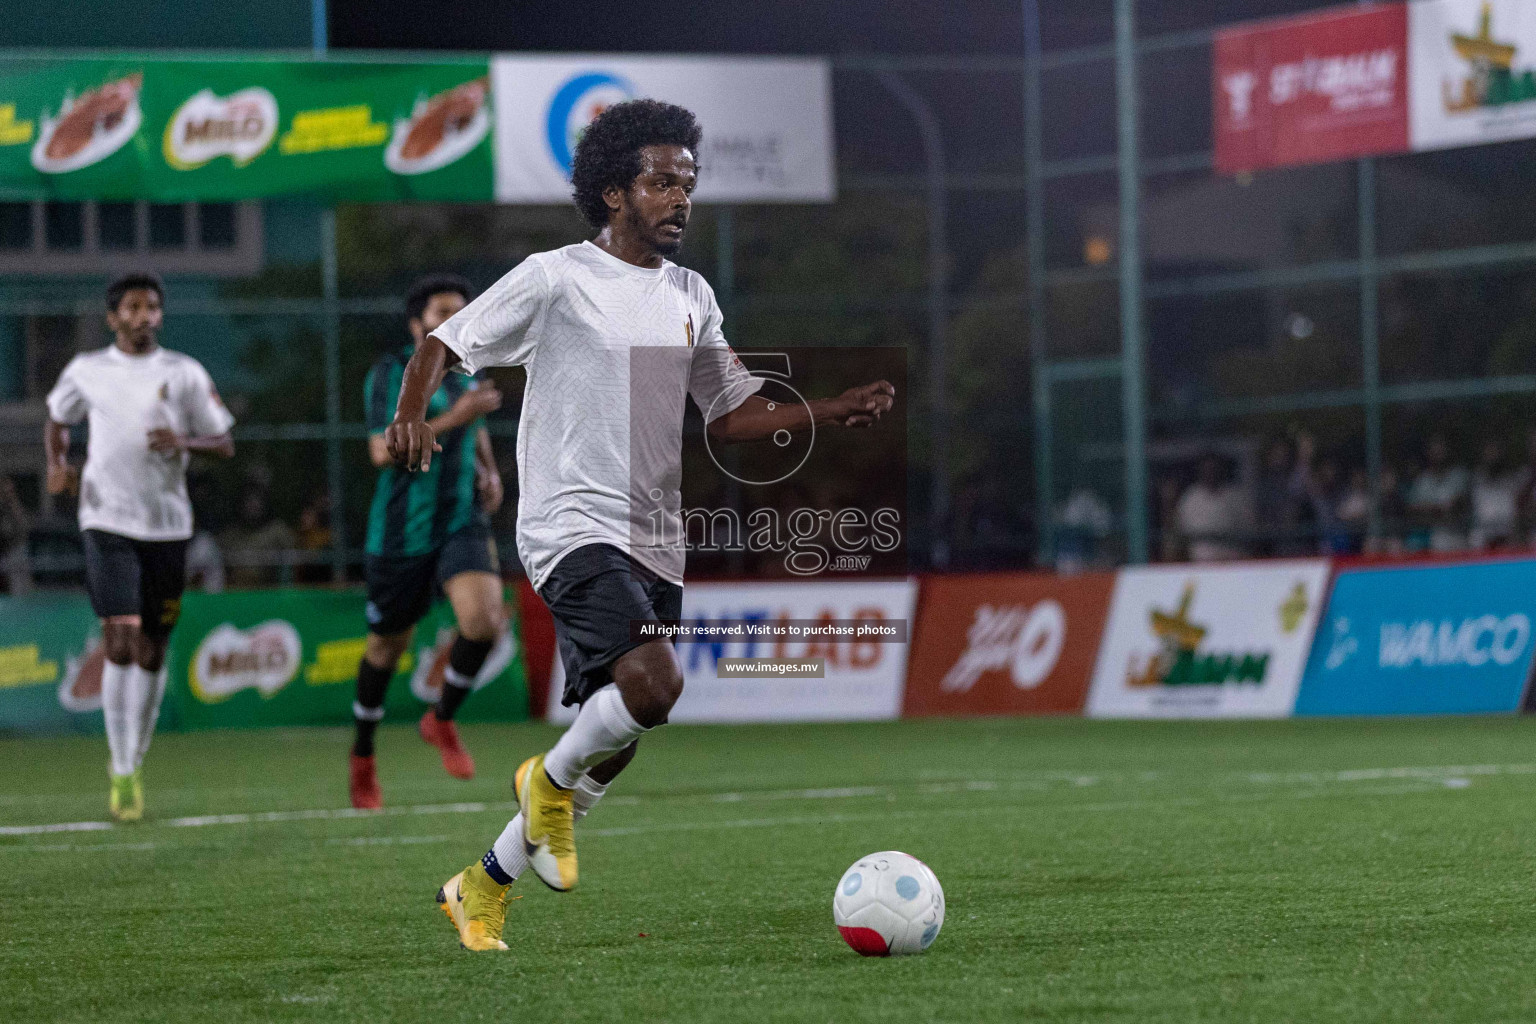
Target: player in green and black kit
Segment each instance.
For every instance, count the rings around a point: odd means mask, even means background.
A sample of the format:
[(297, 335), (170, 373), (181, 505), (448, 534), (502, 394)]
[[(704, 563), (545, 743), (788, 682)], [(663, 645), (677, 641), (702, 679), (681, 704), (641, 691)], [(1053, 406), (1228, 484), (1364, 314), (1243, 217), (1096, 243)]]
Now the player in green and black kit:
[(386, 687), (415, 629), (440, 589), (452, 604), (458, 626), (438, 704), (423, 715), (419, 727), (422, 738), (438, 747), (446, 771), (460, 779), (473, 777), (473, 760), (461, 744), (452, 718), (472, 686), (503, 626), (502, 587), (496, 549), (488, 519), (502, 503), (502, 485), (482, 416), (500, 407), (501, 395), (493, 385), (454, 374), (432, 395), (428, 413), (442, 451), (427, 473), (410, 473), (393, 465), (382, 435), (394, 415), (404, 370), (417, 344), (467, 303), (471, 286), (460, 277), (442, 275), (421, 279), (407, 293), (406, 312), (412, 343), (377, 360), (366, 378), (365, 392), (370, 458), (381, 471), (369, 516), (366, 561), (368, 635), (358, 674), (354, 712), (356, 735), (349, 768), (352, 806), (365, 810), (383, 806), (374, 759), (374, 733), (382, 717)]

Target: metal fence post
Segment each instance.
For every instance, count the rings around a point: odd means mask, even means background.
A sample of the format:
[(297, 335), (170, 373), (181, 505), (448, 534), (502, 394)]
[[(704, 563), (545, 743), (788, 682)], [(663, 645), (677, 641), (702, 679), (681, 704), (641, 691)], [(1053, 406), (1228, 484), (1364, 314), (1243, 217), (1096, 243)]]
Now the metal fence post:
[(1122, 404), (1124, 420), (1127, 560), (1134, 565), (1148, 561), (1147, 483), (1142, 280), (1143, 272), (1139, 239), (1140, 193), (1138, 83), (1134, 14), (1135, 0), (1115, 0), (1115, 41), (1120, 219), (1119, 274), (1122, 353)]
[(345, 524), (346, 507), (341, 442), (341, 392), (339, 290), (335, 208), (327, 206), (320, 215), (322, 258), (323, 328), (324, 348), (327, 481), (332, 503), (331, 523), (332, 535), (332, 575), (335, 582), (344, 582), (347, 568), (347, 546)]
[(948, 315), (947, 192), (940, 125), (928, 102), (895, 73), (882, 70), (875, 75), (916, 120), (927, 166), (928, 274), (927, 308), (929, 341), (928, 370), (931, 404), (931, 453), (930, 520), (934, 531), (930, 547), (930, 563), (938, 568), (948, 565), (953, 532), (949, 519), (950, 508), (948, 396), (947, 377), (948, 367), (946, 334)]
[(1382, 441), (1381, 422), (1382, 404), (1379, 347), (1379, 274), (1377, 243), (1375, 162), (1371, 157), (1358, 160), (1357, 186), (1359, 246), (1361, 355), (1366, 435), (1366, 464), (1370, 493), (1368, 527), (1368, 537), (1380, 537), (1382, 533), (1380, 486), (1382, 463)]
[(1025, 43), (1024, 98), (1027, 264), (1029, 305), (1028, 320), (1031, 364), (1035, 478), (1036, 558), (1040, 566), (1050, 565), (1054, 557), (1055, 529), (1055, 490), (1053, 469), (1052, 387), (1047, 360), (1046, 315), (1046, 250), (1044, 234), (1042, 84), (1041, 45), (1038, 0), (1022, 0)]

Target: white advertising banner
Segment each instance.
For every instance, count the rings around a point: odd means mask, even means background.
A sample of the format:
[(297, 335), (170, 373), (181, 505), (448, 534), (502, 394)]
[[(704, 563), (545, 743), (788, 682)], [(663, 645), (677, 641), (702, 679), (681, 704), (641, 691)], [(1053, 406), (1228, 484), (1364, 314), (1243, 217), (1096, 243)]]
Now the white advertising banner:
[(1094, 717), (1154, 718), (1283, 717), (1291, 715), (1329, 579), (1329, 563), (1320, 559), (1204, 566), (1162, 566), (1122, 570), (1118, 576), (1088, 698), (1087, 713)]
[(553, 203), (569, 201), (571, 157), (582, 129), (607, 106), (633, 98), (653, 98), (682, 105), (695, 112), (703, 128), (700, 180), (696, 196), (700, 202), (830, 201), (835, 198), (830, 67), (821, 59), (692, 56), (504, 55), (491, 58), (496, 131), (496, 199), (504, 203)]
[[(685, 689), (669, 720), (673, 722), (854, 721), (896, 719), (901, 713), (909, 643), (848, 640), (775, 641), (679, 639), (674, 643), (685, 673)], [(797, 581), (754, 583), (690, 583), (684, 588), (682, 622), (774, 622), (785, 620), (904, 622), (910, 639), (917, 592), (915, 579), (888, 581)], [(825, 678), (719, 678), (717, 664), (720, 658), (821, 658), (825, 666)], [(548, 720), (561, 723), (573, 720), (575, 709), (559, 705), (565, 676), (557, 653), (552, 678)]]
[(1410, 116), (1410, 147), (1414, 150), (1430, 150), (1536, 137), (1536, 4), (1528, 0), (1418, 0), (1409, 4)]

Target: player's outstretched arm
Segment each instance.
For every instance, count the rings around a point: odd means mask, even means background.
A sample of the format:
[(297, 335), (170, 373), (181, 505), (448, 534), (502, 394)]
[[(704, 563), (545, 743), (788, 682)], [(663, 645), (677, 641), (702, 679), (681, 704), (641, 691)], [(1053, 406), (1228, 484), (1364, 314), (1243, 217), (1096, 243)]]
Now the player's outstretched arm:
[(435, 440), (435, 432), (424, 416), (432, 394), (437, 390), (447, 369), (458, 362), (458, 357), (435, 336), (429, 335), (416, 349), (404, 371), (394, 418), (386, 429), (384, 437), (390, 456), (407, 471), (429, 470), (433, 452), (442, 450)]
[(792, 433), (816, 427), (830, 426), (863, 427), (872, 425), (894, 405), (895, 389), (889, 382), (882, 380), (853, 388), (834, 398), (813, 400), (808, 403), (772, 403), (757, 395), (751, 396), (739, 407), (711, 422), (708, 429), (714, 439), (730, 443), (767, 439), (782, 430)]
[(216, 435), (193, 437), (181, 435), (168, 428), (158, 428), (148, 432), (148, 445), (151, 450), (164, 455), (177, 454), (184, 451), (216, 455), (225, 458), (232, 458), (234, 454), (234, 442), (231, 434), (227, 432)]
[(44, 443), (46, 463), (46, 484), (49, 494), (73, 493), (78, 489), (79, 471), (67, 461), (70, 440), (68, 426), (49, 418), (44, 426)]

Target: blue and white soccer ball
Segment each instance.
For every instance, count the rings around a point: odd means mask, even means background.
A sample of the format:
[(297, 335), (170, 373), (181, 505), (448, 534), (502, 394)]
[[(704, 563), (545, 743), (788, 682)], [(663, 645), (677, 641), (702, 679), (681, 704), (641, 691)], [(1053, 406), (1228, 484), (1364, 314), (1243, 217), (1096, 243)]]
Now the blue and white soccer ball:
[(833, 898), (834, 921), (848, 945), (865, 957), (915, 954), (926, 950), (936, 938), (944, 921), (944, 897), (942, 887), (931, 869), (914, 857), (892, 850), (861, 857), (839, 880)]

